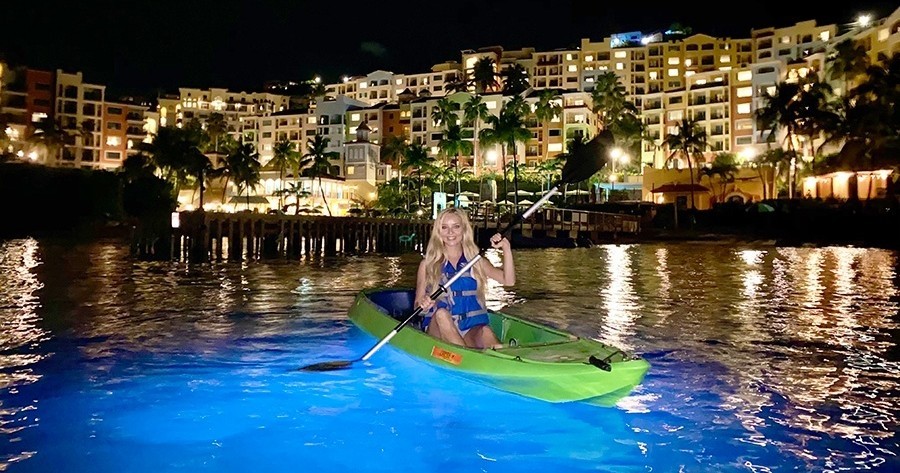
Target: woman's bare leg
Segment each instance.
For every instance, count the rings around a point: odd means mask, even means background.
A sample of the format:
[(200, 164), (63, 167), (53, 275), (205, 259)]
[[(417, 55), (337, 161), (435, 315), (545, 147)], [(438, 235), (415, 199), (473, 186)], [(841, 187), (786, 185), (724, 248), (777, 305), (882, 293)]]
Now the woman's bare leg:
[(427, 329), (428, 334), (447, 342), (462, 346), (466, 346), (466, 342), (460, 334), (457, 326), (449, 312), (445, 309), (438, 309), (433, 315)]
[(466, 346), (483, 349), (484, 348), (495, 348), (502, 347), (502, 345), (494, 332), (488, 324), (474, 327), (467, 332), (465, 338), (464, 336)]

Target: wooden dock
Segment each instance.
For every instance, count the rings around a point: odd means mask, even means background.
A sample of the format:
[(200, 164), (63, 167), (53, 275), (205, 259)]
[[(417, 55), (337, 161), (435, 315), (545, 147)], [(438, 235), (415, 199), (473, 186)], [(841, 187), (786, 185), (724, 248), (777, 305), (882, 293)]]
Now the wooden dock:
[[(277, 215), (254, 213), (227, 213), (188, 211), (178, 213), (177, 226), (173, 224), (170, 253), (173, 259), (196, 261), (247, 260), (273, 258), (293, 259), (310, 256), (332, 256), (340, 254), (381, 253), (394, 254), (409, 251), (420, 252), (424, 251), (433, 221), (389, 218), (339, 217), (300, 215)], [(622, 236), (636, 236), (640, 230), (640, 220), (638, 216), (548, 208), (538, 211), (515, 231), (516, 235), (535, 240), (566, 239), (592, 244), (615, 240)], [(510, 221), (510, 214), (476, 214), (471, 215), (481, 242)]]
[(173, 228), (173, 257), (195, 261), (216, 260), (239, 260), (269, 258), (296, 258), (314, 255), (331, 256), (339, 254), (379, 253), (395, 253), (423, 248), (432, 225), (430, 220), (418, 220), (383, 218), (337, 217), (298, 215), (276, 215), (253, 213), (224, 213), (191, 211), (179, 213), (179, 228)]

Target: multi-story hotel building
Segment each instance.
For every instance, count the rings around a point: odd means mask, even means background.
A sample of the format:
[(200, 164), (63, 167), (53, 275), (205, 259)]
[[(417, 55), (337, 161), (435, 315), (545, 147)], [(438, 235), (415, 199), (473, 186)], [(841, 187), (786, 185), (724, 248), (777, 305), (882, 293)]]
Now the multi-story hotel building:
[[(155, 132), (156, 118), (147, 104), (122, 103), (107, 101), (105, 86), (84, 82), (82, 72), (70, 73), (59, 70), (53, 72), (21, 68), (5, 69), (0, 87), (0, 112), (6, 119), (6, 130), (13, 148), (21, 158), (53, 166), (98, 169), (118, 168), (127, 156), (135, 152), (134, 143), (147, 140)], [(50, 128), (50, 133), (59, 133), (62, 145), (53, 151), (32, 138), (35, 133), (41, 133), (41, 127)]]

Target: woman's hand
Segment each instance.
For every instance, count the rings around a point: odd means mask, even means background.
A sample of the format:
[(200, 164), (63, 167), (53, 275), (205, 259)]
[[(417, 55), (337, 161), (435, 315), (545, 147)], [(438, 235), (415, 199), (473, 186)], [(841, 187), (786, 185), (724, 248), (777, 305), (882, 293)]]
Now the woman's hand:
[(511, 249), (509, 240), (499, 233), (495, 233), (490, 239), (492, 247), (496, 249), (501, 249), (506, 251)]
[(426, 294), (421, 298), (417, 302), (417, 306), (422, 308), (422, 312), (427, 312), (435, 305), (435, 301), (430, 298), (430, 296)]

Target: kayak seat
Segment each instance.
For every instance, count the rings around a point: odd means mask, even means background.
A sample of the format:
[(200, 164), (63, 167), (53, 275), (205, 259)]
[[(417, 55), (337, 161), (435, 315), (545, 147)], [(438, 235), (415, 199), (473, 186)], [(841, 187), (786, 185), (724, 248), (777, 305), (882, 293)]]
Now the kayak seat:
[(413, 304), (414, 294), (414, 290), (397, 289), (399, 290), (387, 290), (374, 292), (369, 295), (370, 300), (383, 311), (399, 321), (402, 320), (414, 310)]

